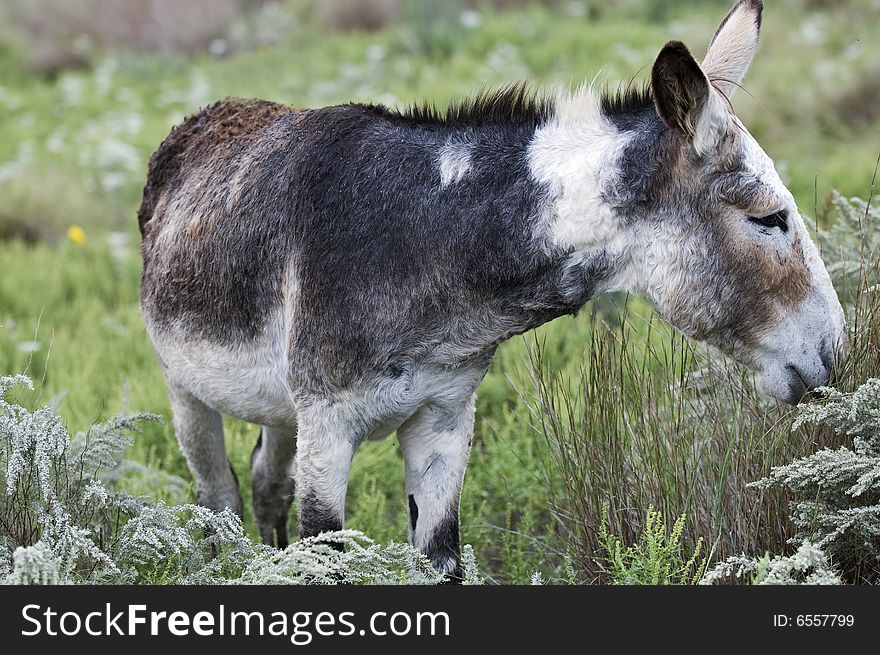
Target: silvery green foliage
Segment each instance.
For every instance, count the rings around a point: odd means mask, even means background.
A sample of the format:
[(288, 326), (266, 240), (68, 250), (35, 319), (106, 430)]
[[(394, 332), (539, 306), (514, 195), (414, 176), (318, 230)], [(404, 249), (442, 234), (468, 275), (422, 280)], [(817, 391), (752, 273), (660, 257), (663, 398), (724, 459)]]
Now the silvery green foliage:
[[(361, 533), (353, 530), (343, 530), (301, 540), (290, 544), (283, 552), (263, 547), (247, 566), (239, 579), (233, 582), (240, 584), (436, 584), (443, 581), (443, 576), (435, 570), (425, 556), (408, 545), (392, 542), (387, 545), (378, 545)], [(343, 545), (347, 550), (341, 551), (333, 547), (333, 543)]]
[[(52, 552), (60, 582), (74, 581), (85, 576), (91, 581), (115, 579), (120, 572), (107, 548), (111, 542), (110, 520), (124, 518), (139, 510), (141, 503), (127, 495), (111, 493), (98, 478), (100, 470), (115, 465), (130, 440), (124, 433), (151, 416), (142, 415), (114, 418), (71, 440), (54, 408), (50, 406), (31, 411), (8, 399), (16, 385), (22, 384), (32, 389), (32, 382), (24, 376), (0, 377), (0, 476), (4, 493), (0, 497), (0, 509), (5, 547), (0, 556), (8, 563), (13, 560), (11, 549), (32, 547), (39, 541)], [(13, 564), (11, 574), (14, 579), (18, 572)]]
[(754, 580), (761, 566), (761, 560), (743, 554), (739, 556), (728, 557), (725, 561), (717, 563), (714, 568), (707, 570), (697, 584), (706, 585), (734, 583)]
[[(12, 562), (6, 557), (0, 557), (0, 580), (5, 579), (8, 574), (11, 573), (12, 567)], [(0, 536), (0, 553), (5, 554), (9, 552), (9, 551), (5, 537)]]
[(153, 505), (146, 505), (122, 527), (118, 535), (118, 546), (114, 548), (116, 562), (122, 573), (123, 582), (136, 582), (145, 578), (153, 583), (209, 584), (223, 581), (229, 575), (238, 574), (255, 551), (243, 531), (240, 519), (230, 508), (217, 512), (192, 504), (168, 506), (161, 502)]
[(835, 191), (831, 197), (831, 204), (836, 217), (829, 230), (817, 230), (816, 239), (828, 271), (841, 298), (848, 296), (859, 283), (865, 260), (874, 261), (880, 251), (880, 232), (877, 228), (880, 223), (880, 196), (875, 196), (869, 204), (864, 198), (845, 198)]
[(480, 585), (484, 584), (484, 580), (480, 573), (475, 554), (472, 545), (468, 544), (463, 546), (462, 551), (462, 560), (461, 564), (463, 579), (463, 584), (468, 585)]
[[(149, 415), (118, 416), (70, 439), (56, 412), (50, 406), (33, 412), (7, 399), (16, 384), (33, 385), (25, 376), (0, 378), (0, 475), (5, 483), (0, 498), (0, 516), (4, 531), (1, 557), (8, 582), (36, 583), (42, 581), (67, 583), (209, 582), (239, 573), (252, 551), (250, 541), (245, 537), (238, 517), (230, 512), (217, 513), (191, 505), (169, 507), (108, 488), (101, 475), (116, 470), (131, 439), (126, 433), (135, 430), (141, 421), (157, 418)], [(45, 565), (45, 575), (38, 572)]]
[(853, 448), (824, 449), (783, 466), (775, 467), (768, 477), (757, 482), (754, 486), (783, 488), (792, 495), (791, 518), (797, 529), (796, 541), (808, 539), (829, 554), (853, 578), (877, 580), (880, 569), (880, 379), (870, 379), (852, 393), (842, 393), (827, 387), (818, 391), (825, 396), (823, 401), (800, 406), (793, 430), (805, 424), (823, 424), (852, 439)]
[(836, 218), (828, 230), (819, 230), (816, 237), (822, 250), (823, 259), (832, 262), (826, 266), (833, 279), (837, 280), (842, 274), (859, 272), (859, 255), (868, 256), (880, 248), (880, 232), (877, 228), (880, 224), (880, 195), (874, 197), (869, 204), (864, 198), (845, 198), (836, 191), (831, 191), (831, 204)]
[(758, 576), (756, 583), (763, 585), (839, 585), (843, 583), (840, 577), (830, 564), (824, 551), (819, 547), (805, 540), (793, 556), (789, 557), (778, 556), (768, 560), (766, 564), (759, 567)]
[(34, 384), (25, 376), (0, 376), (0, 456), (5, 462), (5, 485), (7, 495), (12, 495), (16, 488), (30, 481), (25, 479), (35, 475), (41, 497), (45, 501), (53, 495), (51, 465), (62, 455), (68, 444), (67, 433), (58, 416), (51, 408), (47, 407), (32, 413), (17, 404), (7, 402), (6, 395), (16, 385), (23, 384), (32, 390)]
[(59, 584), (61, 580), (59, 569), (59, 564), (52, 551), (44, 542), (40, 541), (35, 544), (26, 548), (18, 547), (13, 554), (13, 569), (2, 580), (2, 584), (15, 585), (48, 585)]
[[(74, 517), (61, 502), (52, 499), (48, 508), (37, 508), (37, 515), (41, 530), (41, 542), (51, 550), (58, 565), (60, 580), (66, 584), (84, 576), (84, 581), (94, 582), (106, 580), (113, 580), (121, 573), (110, 555), (103, 550), (95, 537), (94, 529), (90, 526), (80, 526)], [(96, 504), (96, 508), (101, 509), (100, 505)]]
[[(127, 433), (137, 429), (139, 422), (157, 418), (148, 415), (118, 416), (70, 439), (54, 408), (48, 407), (32, 412), (6, 398), (17, 383), (33, 388), (28, 377), (0, 377), (0, 527), (0, 581), (10, 584), (73, 584), (77, 583), (154, 584), (435, 584), (444, 579), (421, 553), (406, 544), (377, 545), (359, 531), (343, 531), (293, 543), (284, 552), (252, 543), (244, 533), (239, 517), (229, 509), (219, 512), (191, 504), (169, 505), (119, 491), (114, 487), (129, 471), (147, 479), (153, 473), (122, 458), (131, 440)], [(482, 583), (471, 547), (465, 547), (463, 561), (467, 583)], [(183, 496), (184, 482), (174, 476), (159, 476), (160, 483), (168, 483), (174, 495)], [(345, 553), (327, 545), (327, 540), (347, 546)]]
[(782, 556), (766, 557), (760, 560), (743, 555), (738, 557), (731, 557), (715, 566), (712, 570), (707, 571), (698, 584), (707, 585), (748, 580), (753, 584), (764, 585), (839, 585), (843, 583), (839, 575), (829, 563), (826, 555), (822, 549), (806, 539), (791, 557)]

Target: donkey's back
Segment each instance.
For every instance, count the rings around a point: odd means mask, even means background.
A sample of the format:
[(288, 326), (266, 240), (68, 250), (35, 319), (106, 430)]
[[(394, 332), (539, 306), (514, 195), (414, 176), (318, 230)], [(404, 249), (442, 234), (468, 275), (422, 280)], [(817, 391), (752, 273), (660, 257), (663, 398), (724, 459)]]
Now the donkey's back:
[[(542, 109), (519, 89), (476, 101), (458, 124), (424, 113), (408, 117), (381, 107), (356, 104), (300, 111), (269, 102), (229, 100), (211, 106), (176, 128), (152, 157), (140, 215), (144, 262), (142, 304), (153, 339), (162, 334), (241, 351), (259, 343), (287, 364), (286, 382), (308, 393), (338, 391), (366, 382), (384, 369), (403, 370), (416, 359), (451, 367), (488, 356), (501, 339), (577, 307), (583, 298), (565, 299), (557, 292), (564, 252), (551, 259), (534, 239), (547, 189), (529, 177), (527, 150)], [(524, 110), (519, 121), (499, 121), (500, 99)], [(537, 299), (533, 306), (519, 307), (525, 295)], [(502, 307), (506, 314), (503, 326), (493, 319)], [(486, 333), (475, 341), (469, 336), (476, 328)], [(282, 332), (285, 343), (268, 343)]]

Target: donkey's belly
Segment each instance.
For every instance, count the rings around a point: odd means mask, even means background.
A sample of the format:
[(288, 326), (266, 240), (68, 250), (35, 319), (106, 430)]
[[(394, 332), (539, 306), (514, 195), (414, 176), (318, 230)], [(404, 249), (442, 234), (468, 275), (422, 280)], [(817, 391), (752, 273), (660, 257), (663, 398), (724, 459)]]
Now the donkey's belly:
[(226, 346), (209, 341), (189, 338), (185, 335), (147, 328), (171, 382), (183, 387), (213, 409), (253, 423), (278, 427), (295, 425), (296, 414), (286, 381), (285, 337), (282, 321), (277, 319), (271, 323), (259, 339), (245, 344)]

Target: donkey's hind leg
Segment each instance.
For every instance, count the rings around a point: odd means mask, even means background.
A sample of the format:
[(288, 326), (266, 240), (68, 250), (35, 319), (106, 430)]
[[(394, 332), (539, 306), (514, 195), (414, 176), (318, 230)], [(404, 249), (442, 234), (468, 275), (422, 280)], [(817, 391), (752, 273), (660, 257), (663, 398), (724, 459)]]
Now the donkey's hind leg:
[(294, 494), (293, 461), (296, 453), (296, 428), (289, 429), (264, 426), (251, 458), (251, 468), (253, 488), (253, 505), (255, 518), (262, 539), (265, 544), (285, 548), (288, 543), (288, 521)]
[(168, 385), (175, 431), (180, 447), (195, 478), (198, 504), (220, 512), (228, 506), (242, 517), (243, 507), (236, 476), (227, 458), (221, 414), (178, 385), (169, 381)]

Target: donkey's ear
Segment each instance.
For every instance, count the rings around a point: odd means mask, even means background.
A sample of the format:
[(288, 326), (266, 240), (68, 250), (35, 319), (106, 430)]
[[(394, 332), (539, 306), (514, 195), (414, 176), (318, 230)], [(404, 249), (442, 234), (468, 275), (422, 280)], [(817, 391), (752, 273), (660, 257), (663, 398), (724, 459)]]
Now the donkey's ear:
[(712, 89), (706, 76), (683, 43), (671, 40), (660, 52), (653, 66), (651, 80), (653, 95), (657, 112), (667, 126), (684, 134), (692, 143), (698, 154), (702, 156), (709, 154), (727, 129), (727, 113), (718, 94)]
[(710, 45), (702, 64), (703, 69), (711, 82), (717, 89), (729, 98), (735, 89), (741, 82), (753, 58), (757, 48), (763, 8), (762, 0), (739, 0), (720, 25)]

